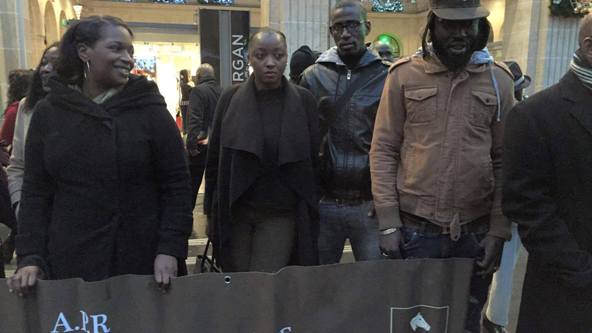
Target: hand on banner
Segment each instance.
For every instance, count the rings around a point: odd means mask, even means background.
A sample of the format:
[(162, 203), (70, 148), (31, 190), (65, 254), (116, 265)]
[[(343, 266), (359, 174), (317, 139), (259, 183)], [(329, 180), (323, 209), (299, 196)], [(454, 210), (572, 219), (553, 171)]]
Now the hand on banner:
[(10, 292), (18, 295), (22, 297), (32, 293), (36, 284), (38, 280), (43, 278), (43, 274), (41, 270), (38, 266), (25, 266), (17, 270), (13, 276), (7, 279), (7, 284)]
[(400, 248), (402, 245), (402, 234), (398, 229), (393, 232), (389, 234), (385, 235), (380, 235), (380, 248), (382, 255), (392, 259), (401, 259), (402, 257)]
[(172, 278), (177, 276), (178, 268), (177, 260), (175, 257), (163, 254), (158, 254), (155, 260), (154, 265), (154, 274), (155, 280), (163, 293), (167, 292), (170, 286), (171, 280)]
[(505, 240), (501, 238), (494, 236), (487, 235), (480, 243), (481, 248), (483, 248), (484, 254), (482, 258), (475, 263), (478, 267), (477, 275), (484, 277), (486, 277), (494, 273), (498, 269), (500, 264), (503, 247)]

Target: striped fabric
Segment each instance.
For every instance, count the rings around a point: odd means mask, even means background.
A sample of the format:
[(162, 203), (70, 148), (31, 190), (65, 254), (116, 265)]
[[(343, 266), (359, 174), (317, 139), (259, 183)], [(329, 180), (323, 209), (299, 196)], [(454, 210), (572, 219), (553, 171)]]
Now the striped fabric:
[(587, 88), (592, 89), (592, 66), (582, 57), (576, 52), (570, 64), (570, 67), (572, 71), (582, 82)]

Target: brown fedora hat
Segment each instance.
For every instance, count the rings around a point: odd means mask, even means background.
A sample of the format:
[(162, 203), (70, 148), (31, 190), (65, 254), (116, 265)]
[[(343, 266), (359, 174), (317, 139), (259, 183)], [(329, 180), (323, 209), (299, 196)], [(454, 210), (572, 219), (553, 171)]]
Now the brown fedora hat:
[(480, 0), (430, 0), (430, 8), (437, 17), (447, 20), (468, 20), (481, 18), (489, 16), (490, 11), (480, 5)]

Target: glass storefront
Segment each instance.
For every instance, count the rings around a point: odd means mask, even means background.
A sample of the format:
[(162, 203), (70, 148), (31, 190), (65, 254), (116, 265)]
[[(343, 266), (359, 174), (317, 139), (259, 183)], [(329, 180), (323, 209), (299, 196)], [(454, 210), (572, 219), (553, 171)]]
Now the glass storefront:
[(154, 80), (157, 84), (161, 93), (164, 97), (169, 111), (174, 118), (177, 111), (180, 93), (179, 88), (179, 72), (184, 69), (188, 70), (193, 77), (201, 61), (199, 45), (194, 43), (181, 43), (149, 42), (138, 41), (134, 42), (136, 66), (135, 73), (145, 75), (150, 79)]

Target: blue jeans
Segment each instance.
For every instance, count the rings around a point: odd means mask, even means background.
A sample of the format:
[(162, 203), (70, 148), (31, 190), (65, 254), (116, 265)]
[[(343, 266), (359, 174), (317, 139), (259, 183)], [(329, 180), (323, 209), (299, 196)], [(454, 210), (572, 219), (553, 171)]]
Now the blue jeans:
[(507, 326), (509, 321), (508, 316), (511, 301), (512, 291), (513, 275), (520, 249), (522, 245), (518, 232), (517, 224), (512, 223), (512, 239), (504, 244), (503, 252), (500, 266), (498, 270), (494, 275), (489, 294), (486, 315), (489, 320), (495, 324), (503, 326)]
[(367, 201), (357, 205), (338, 204), (335, 200), (325, 199), (321, 199), (319, 209), (320, 217), (320, 230), (318, 242), (319, 252), (319, 264), (330, 264), (339, 263), (341, 259), (346, 239), (349, 238), (356, 261), (381, 259), (379, 244), (378, 222), (375, 216), (368, 216), (370, 211), (373, 209), (372, 201)]
[[(408, 227), (402, 228), (403, 239), (402, 254), (404, 258), (449, 258), (453, 257), (464, 258), (480, 258), (483, 254), (483, 250), (479, 244), (486, 234), (486, 231), (477, 233), (463, 233), (458, 241), (454, 241), (450, 239), (450, 235), (438, 233), (432, 233)], [(491, 276), (483, 278), (474, 274), (471, 281), (469, 302), (467, 316), (465, 324), (465, 331), (479, 333), (480, 329), (481, 313), (487, 298), (488, 291), (491, 280)]]

